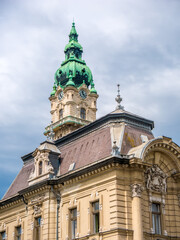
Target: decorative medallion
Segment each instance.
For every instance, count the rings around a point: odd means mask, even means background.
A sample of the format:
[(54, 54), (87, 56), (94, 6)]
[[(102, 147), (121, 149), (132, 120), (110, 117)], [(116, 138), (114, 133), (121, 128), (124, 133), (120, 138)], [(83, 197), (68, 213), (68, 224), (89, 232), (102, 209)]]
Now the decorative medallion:
[(147, 189), (152, 190), (150, 191), (155, 191), (163, 193), (167, 192), (166, 191), (167, 185), (166, 181), (167, 179), (167, 175), (157, 166), (159, 165), (154, 164), (153, 166), (148, 168), (145, 173), (146, 185)]

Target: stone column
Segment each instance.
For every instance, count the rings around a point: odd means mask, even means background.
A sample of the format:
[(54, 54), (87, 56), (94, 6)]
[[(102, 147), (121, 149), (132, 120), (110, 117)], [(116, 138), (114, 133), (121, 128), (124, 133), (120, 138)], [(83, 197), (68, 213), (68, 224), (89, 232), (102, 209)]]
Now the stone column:
[(131, 185), (132, 193), (132, 223), (134, 232), (133, 237), (134, 240), (143, 240), (143, 231), (142, 218), (141, 207), (142, 209), (141, 200), (141, 194), (144, 189), (142, 185), (140, 184), (133, 184)]

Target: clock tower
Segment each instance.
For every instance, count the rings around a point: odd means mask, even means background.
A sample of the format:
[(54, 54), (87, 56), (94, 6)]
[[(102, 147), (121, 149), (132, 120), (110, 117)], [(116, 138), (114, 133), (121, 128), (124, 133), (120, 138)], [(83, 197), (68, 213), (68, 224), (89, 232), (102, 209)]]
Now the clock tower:
[(54, 140), (64, 136), (69, 133), (91, 122), (96, 120), (96, 103), (98, 96), (97, 92), (94, 85), (93, 78), (91, 71), (86, 64), (82, 57), (83, 48), (78, 42), (78, 35), (75, 28), (75, 22), (72, 23), (72, 28), (69, 35), (69, 43), (65, 47), (64, 54), (65, 52), (65, 61), (63, 61), (60, 67), (55, 73), (53, 90), (50, 95), (49, 99), (51, 103), (51, 111), (50, 111), (52, 119), (50, 125), (46, 127), (45, 136), (49, 133), (52, 128), (55, 134)]

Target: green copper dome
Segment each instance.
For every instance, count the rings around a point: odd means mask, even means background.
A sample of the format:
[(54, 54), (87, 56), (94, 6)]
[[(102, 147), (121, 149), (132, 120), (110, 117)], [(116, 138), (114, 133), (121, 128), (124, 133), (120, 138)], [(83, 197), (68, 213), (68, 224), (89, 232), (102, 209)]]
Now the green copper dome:
[(63, 88), (64, 88), (68, 85), (74, 86), (78, 88), (83, 82), (89, 87), (93, 82), (93, 77), (91, 71), (87, 66), (84, 60), (82, 60), (82, 54), (83, 50), (82, 46), (78, 43), (78, 35), (75, 28), (75, 24), (73, 21), (72, 26), (72, 28), (69, 35), (69, 42), (65, 47), (64, 54), (65, 52), (65, 61), (63, 61), (60, 68), (56, 71), (55, 76), (55, 83)]

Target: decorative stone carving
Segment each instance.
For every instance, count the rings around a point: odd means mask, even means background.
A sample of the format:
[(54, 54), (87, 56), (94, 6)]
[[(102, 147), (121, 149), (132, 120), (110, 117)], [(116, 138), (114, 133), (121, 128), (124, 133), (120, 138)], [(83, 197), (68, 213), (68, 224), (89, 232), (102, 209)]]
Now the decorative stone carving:
[(35, 172), (33, 171), (31, 171), (29, 178), (29, 180), (34, 178), (35, 176)]
[(131, 187), (132, 193), (132, 197), (141, 197), (141, 194), (144, 189), (144, 187), (140, 184), (132, 184)]
[(119, 148), (116, 144), (116, 141), (113, 142), (112, 150), (112, 154), (113, 156), (117, 156), (120, 155), (119, 152)]
[(49, 162), (51, 161), (48, 161), (47, 168), (47, 172), (50, 173), (54, 173), (54, 169), (51, 163)]
[(21, 220), (20, 216), (17, 216), (16, 223), (17, 221), (17, 225), (21, 224), (22, 220)]
[(0, 225), (0, 230), (5, 230), (6, 226), (6, 225), (3, 221)]
[(36, 197), (31, 199), (31, 204), (37, 204), (43, 201), (44, 199), (44, 195), (40, 195), (36, 196)]
[(42, 211), (41, 205), (34, 205), (33, 207), (34, 211), (34, 215), (39, 215), (43, 212)]
[(147, 189), (152, 190), (150, 191), (155, 191), (163, 193), (167, 192), (166, 191), (167, 185), (166, 181), (167, 179), (167, 175), (157, 166), (159, 165), (154, 164), (153, 166), (148, 168), (145, 173), (146, 185)]

